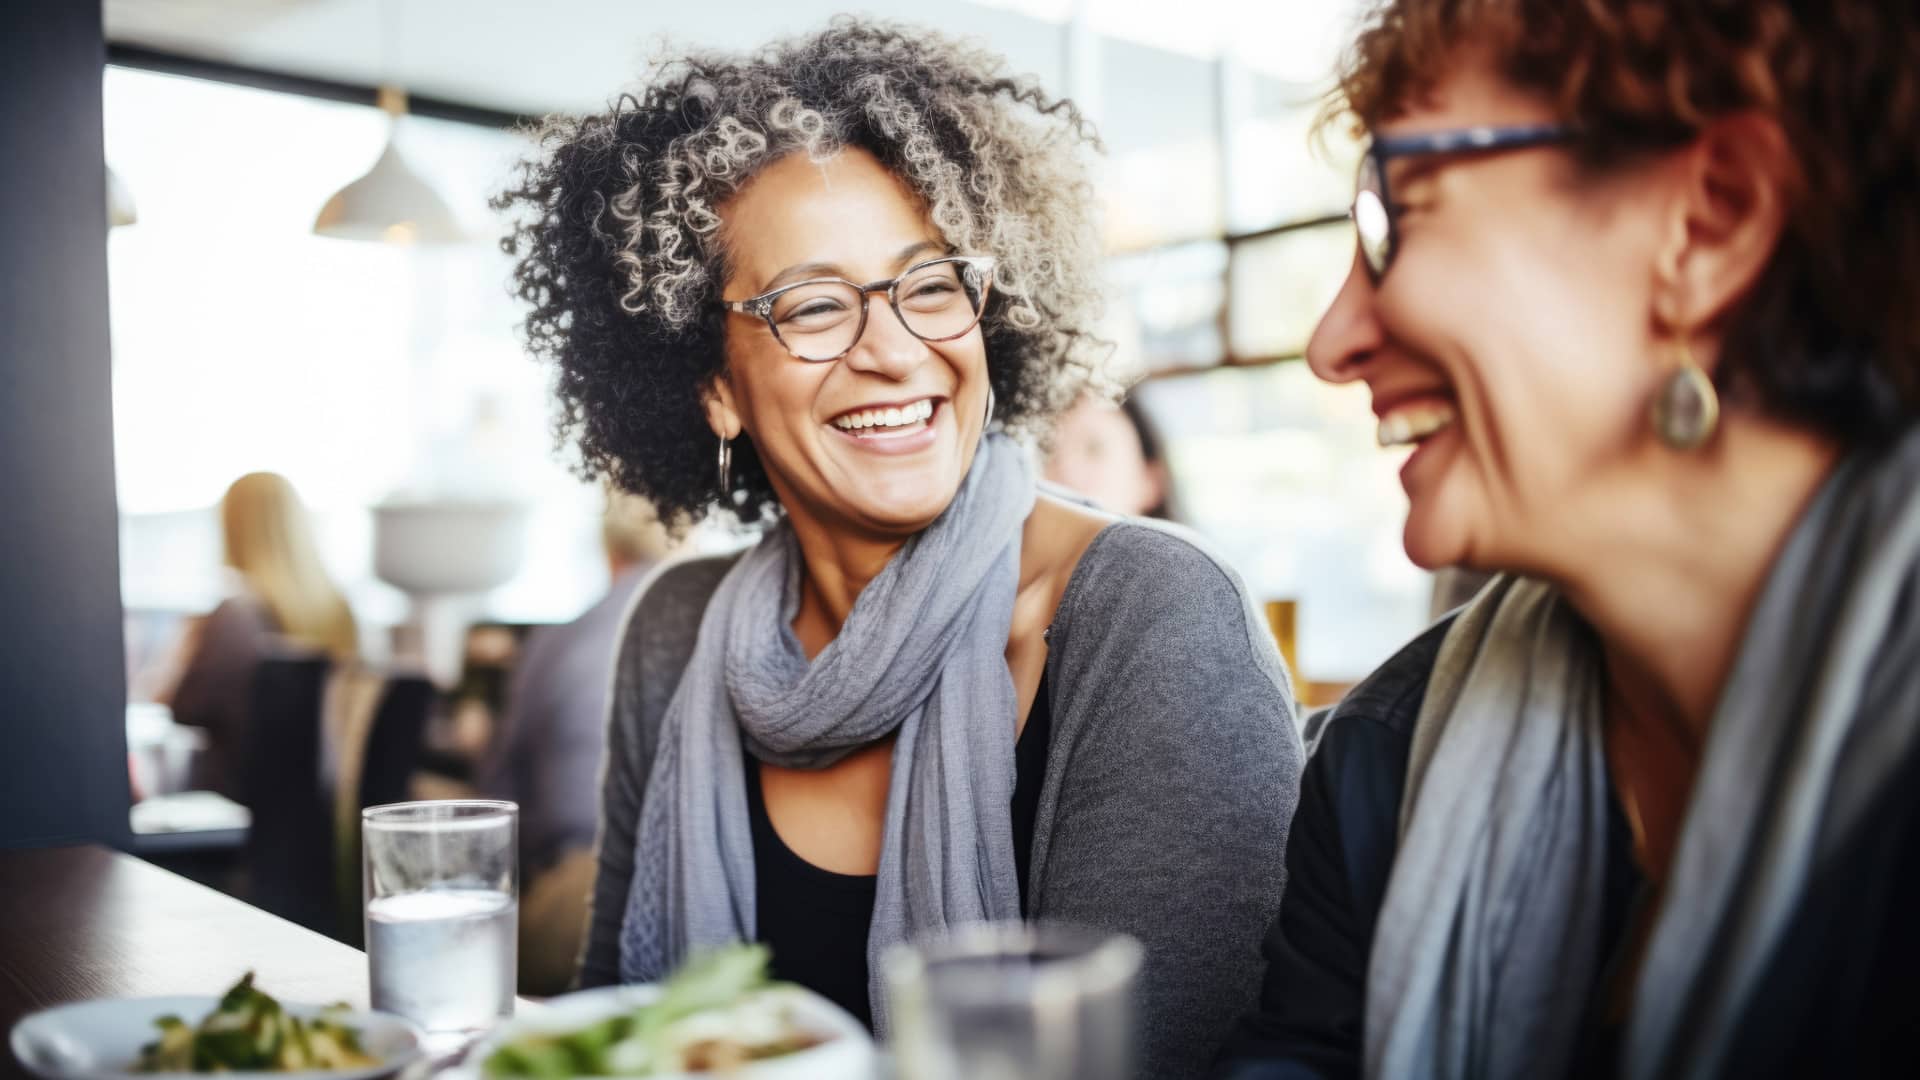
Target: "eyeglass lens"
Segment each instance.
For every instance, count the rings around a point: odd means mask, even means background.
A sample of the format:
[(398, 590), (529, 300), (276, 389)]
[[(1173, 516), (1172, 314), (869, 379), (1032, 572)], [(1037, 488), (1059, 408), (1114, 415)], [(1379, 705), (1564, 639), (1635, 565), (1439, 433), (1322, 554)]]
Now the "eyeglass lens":
[[(798, 285), (777, 297), (769, 314), (779, 338), (796, 357), (809, 360), (830, 360), (851, 350), (863, 328), (863, 296), (857, 288), (843, 281), (825, 281)], [(967, 332), (978, 321), (983, 307), (986, 279), (958, 260), (927, 262), (908, 271), (893, 288), (897, 312), (907, 329), (921, 339), (935, 341), (951, 339)]]
[(1375, 158), (1369, 154), (1363, 161), (1359, 171), (1352, 211), (1360, 251), (1372, 277), (1377, 281), (1384, 273), (1392, 255), (1392, 221), (1381, 194), (1379, 170)]

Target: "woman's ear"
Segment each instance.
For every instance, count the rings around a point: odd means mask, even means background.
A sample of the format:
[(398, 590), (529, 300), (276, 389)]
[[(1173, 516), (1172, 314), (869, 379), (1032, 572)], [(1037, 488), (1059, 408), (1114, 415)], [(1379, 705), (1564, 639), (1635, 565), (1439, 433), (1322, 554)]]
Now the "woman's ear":
[(1723, 317), (1750, 292), (1771, 261), (1785, 225), (1792, 188), (1798, 174), (1791, 148), (1778, 122), (1770, 116), (1750, 111), (1722, 118), (1706, 126), (1673, 162), (1673, 195), (1655, 272), (1660, 280), (1658, 318), (1670, 328), (1685, 331), (1708, 326)]
[(739, 436), (744, 427), (730, 380), (724, 370), (707, 381), (700, 392), (710, 429), (721, 439), (730, 440)]

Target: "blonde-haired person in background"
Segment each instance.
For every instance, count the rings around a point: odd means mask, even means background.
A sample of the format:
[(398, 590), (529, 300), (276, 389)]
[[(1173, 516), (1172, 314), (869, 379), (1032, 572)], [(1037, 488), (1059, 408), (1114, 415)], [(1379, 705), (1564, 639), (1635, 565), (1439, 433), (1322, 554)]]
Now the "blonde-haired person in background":
[(306, 512), (291, 484), (281, 475), (257, 471), (238, 478), (225, 493), (220, 508), (225, 561), (237, 574), (239, 592), (219, 604), (190, 634), (186, 650), (189, 660), (170, 701), (175, 721), (207, 730), (210, 745), (201, 784), (243, 802), (238, 773), (245, 760), (251, 686), (257, 664), (278, 647), (323, 652), (342, 662), (357, 656), (358, 638), (351, 610), (319, 559)]

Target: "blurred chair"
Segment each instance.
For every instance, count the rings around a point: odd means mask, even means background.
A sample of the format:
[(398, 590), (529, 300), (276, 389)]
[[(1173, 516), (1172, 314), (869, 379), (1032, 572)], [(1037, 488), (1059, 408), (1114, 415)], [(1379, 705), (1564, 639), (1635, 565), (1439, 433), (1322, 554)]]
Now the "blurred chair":
[(331, 779), (333, 811), (331, 839), (336, 925), (334, 936), (357, 947), (364, 944), (360, 811), (370, 806), (411, 800), (414, 777), (423, 757), (424, 736), (437, 694), (427, 677), (414, 673), (396, 675), (363, 668), (338, 671), (331, 682), (325, 727), (336, 746)]
[(363, 807), (407, 800), (436, 693), (430, 681), (418, 675), (393, 676), (355, 666), (336, 668), (326, 656), (276, 656), (261, 663), (254, 681), (246, 782), (254, 816), (248, 839), (249, 900), (266, 910), (351, 945), (362, 940), (358, 812)]
[(252, 686), (246, 761), (242, 785), (253, 815), (247, 843), (250, 901), (263, 909), (318, 932), (334, 933), (333, 834), (329, 800), (320, 782), (322, 711), (330, 660), (321, 655), (269, 657), (258, 665)]
[(361, 773), (358, 782), (359, 808), (404, 801), (410, 798), (410, 782), (423, 757), (424, 735), (435, 698), (435, 689), (431, 681), (421, 675), (406, 675), (389, 678), (367, 737)]
[(545, 872), (524, 880), (519, 923), (519, 986), (522, 993), (545, 996), (563, 993), (572, 987), (586, 933), (587, 913), (586, 900), (592, 894), (598, 866), (596, 854), (591, 848), (575, 848)]

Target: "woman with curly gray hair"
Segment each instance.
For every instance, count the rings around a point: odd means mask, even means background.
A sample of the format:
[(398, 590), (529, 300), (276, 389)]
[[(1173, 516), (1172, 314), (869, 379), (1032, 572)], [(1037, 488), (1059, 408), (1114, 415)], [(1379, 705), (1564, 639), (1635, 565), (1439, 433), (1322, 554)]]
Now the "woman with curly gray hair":
[(744, 556), (671, 565), (642, 588), (617, 661), (593, 918), (581, 976), (588, 985), (658, 978), (694, 949), (738, 938), (770, 944), (776, 974), (811, 987), (886, 1030), (871, 961), (886, 945), (978, 919), (1060, 919), (1132, 934), (1144, 943), (1142, 1074), (1196, 1075), (1259, 982), (1258, 941), (1275, 908), (1300, 756), (1286, 674), (1236, 575), (1181, 533), (1096, 513), (1037, 491), (1031, 462), (1007, 430), (1038, 431), (1093, 375), (1097, 247), (1080, 153), (1092, 135), (1073, 107), (1004, 72), (997, 58), (925, 32), (842, 19), (823, 32), (742, 55), (680, 58), (604, 114), (555, 123), (503, 207), (523, 214), (512, 239), (534, 350), (557, 364), (563, 430), (576, 438), (589, 471), (609, 475), (683, 525), (714, 508), (769, 527)]

